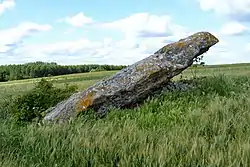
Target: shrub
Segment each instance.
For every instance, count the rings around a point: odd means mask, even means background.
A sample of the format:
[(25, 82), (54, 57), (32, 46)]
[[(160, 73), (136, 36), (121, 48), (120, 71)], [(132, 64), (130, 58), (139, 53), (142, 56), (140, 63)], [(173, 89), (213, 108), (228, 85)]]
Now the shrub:
[(52, 82), (44, 79), (41, 79), (41, 80), (32, 90), (27, 92), (27, 93), (16, 97), (10, 104), (12, 109), (11, 111), (11, 115), (13, 119), (19, 122), (20, 121), (29, 122), (33, 120), (35, 118), (40, 119), (45, 115), (43, 115), (46, 110), (51, 107), (55, 105), (59, 102), (63, 100), (68, 97), (77, 90), (77, 86), (73, 85), (69, 86), (67, 83), (64, 88), (58, 88), (54, 87)]

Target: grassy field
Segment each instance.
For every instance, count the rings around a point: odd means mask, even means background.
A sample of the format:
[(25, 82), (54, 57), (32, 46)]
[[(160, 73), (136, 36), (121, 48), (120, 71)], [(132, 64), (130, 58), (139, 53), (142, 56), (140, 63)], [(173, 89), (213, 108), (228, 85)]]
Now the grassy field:
[[(7, 167), (45, 167), (102, 166), (120, 166), (124, 167), (143, 166), (208, 166), (212, 167), (219, 166), (233, 167), (242, 166), (250, 166), (250, 65), (231, 65), (202, 67), (186, 70), (181, 77), (190, 79), (198, 77), (195, 81), (199, 86), (195, 89), (183, 92), (179, 91), (163, 94), (161, 96), (148, 99), (141, 107), (129, 110), (113, 110), (106, 118), (96, 120), (92, 114), (84, 114), (75, 121), (62, 125), (41, 125), (33, 123), (24, 126), (20, 126), (12, 122), (7, 115), (9, 108), (2, 105), (4, 101), (11, 100), (10, 95), (20, 95), (33, 88), (38, 79), (33, 79), (0, 83), (0, 166)], [(116, 73), (112, 72), (100, 72), (53, 77), (47, 78), (59, 87), (66, 83), (79, 85), (79, 91), (84, 89), (101, 79)], [(207, 78), (199, 79), (200, 76), (207, 76)], [(175, 80), (181, 79), (179, 75)]]

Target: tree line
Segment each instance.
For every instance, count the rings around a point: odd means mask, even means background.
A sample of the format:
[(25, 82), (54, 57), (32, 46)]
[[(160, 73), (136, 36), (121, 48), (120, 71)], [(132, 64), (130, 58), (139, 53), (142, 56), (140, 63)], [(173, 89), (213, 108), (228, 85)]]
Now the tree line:
[(45, 77), (63, 75), (77, 73), (84, 73), (94, 71), (101, 71), (120, 70), (127, 66), (121, 65), (100, 65), (96, 64), (84, 65), (58, 65), (58, 64), (54, 62), (50, 63), (46, 62), (32, 62), (30, 63), (14, 65), (1, 65), (0, 68), (0, 82), (8, 81), (13, 80), (27, 79), (32, 78)]

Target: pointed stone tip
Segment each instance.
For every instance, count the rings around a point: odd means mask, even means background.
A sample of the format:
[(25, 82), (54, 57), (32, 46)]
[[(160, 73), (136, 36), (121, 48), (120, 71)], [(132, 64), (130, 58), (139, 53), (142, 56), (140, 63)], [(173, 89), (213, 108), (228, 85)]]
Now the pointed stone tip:
[(188, 36), (185, 38), (179, 40), (179, 41), (168, 44), (163, 47), (153, 54), (163, 53), (166, 52), (170, 47), (172, 50), (173, 46), (179, 48), (184, 48), (184, 46), (193, 45), (199, 47), (199, 48), (208, 49), (213, 46), (219, 42), (219, 39), (212, 34), (212, 33), (204, 31), (200, 31)]
[(199, 40), (197, 41), (201, 41), (198, 39), (202, 39), (207, 42), (207, 43), (210, 47), (218, 43), (219, 41), (220, 40), (211, 33), (206, 31), (200, 31), (202, 32), (198, 32), (190, 36), (189, 38), (195, 38)]

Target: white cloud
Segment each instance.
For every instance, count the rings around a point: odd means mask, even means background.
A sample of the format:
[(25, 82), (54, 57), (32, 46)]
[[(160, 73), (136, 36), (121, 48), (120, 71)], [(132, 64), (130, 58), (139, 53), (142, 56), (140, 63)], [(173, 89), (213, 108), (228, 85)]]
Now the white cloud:
[[(35, 61), (39, 60), (43, 61), (52, 60), (62, 64), (73, 64), (90, 63), (113, 64), (131, 64), (148, 56), (153, 53), (161, 47), (168, 43), (179, 39), (179, 37), (183, 37), (187, 35), (183, 27), (174, 23), (168, 15), (161, 16), (151, 15), (144, 13), (139, 13), (117, 21), (106, 23), (97, 23), (96, 25), (101, 26), (98, 28), (103, 28), (114, 29), (125, 33), (125, 38), (120, 40), (116, 41), (109, 37), (104, 37), (103, 41), (90, 41), (87, 39), (81, 39), (73, 41), (62, 41), (49, 44), (25, 46), (17, 52), (20, 55), (26, 55), (25, 60), (31, 61), (34, 59)], [(29, 56), (30, 55), (35, 55), (39, 57)]]
[(3, 0), (2, 4), (1, 2), (0, 5), (0, 16), (7, 10), (12, 9), (15, 5), (15, 1), (13, 0)]
[[(123, 32), (125, 35), (123, 39), (115, 40), (110, 37), (104, 37), (103, 40), (93, 41), (87, 39), (79, 38), (79, 40), (64, 41), (60, 41), (52, 43), (38, 44), (28, 44), (22, 43), (24, 38), (32, 35), (36, 32), (48, 31), (52, 27), (48, 25), (41, 25), (34, 23), (24, 23), (14, 28), (0, 31), (0, 58), (3, 52), (12, 53), (9, 59), (4, 61), (14, 63), (38, 61), (53, 61), (62, 64), (84, 64), (88, 63), (107, 64), (124, 64), (128, 65), (140, 60), (148, 56), (167, 44), (178, 40), (194, 33), (179, 25), (172, 21), (171, 17), (167, 15), (160, 16), (147, 14), (148, 13), (139, 13), (116, 21), (105, 23), (97, 23), (96, 25), (101, 26), (98, 28), (105, 28), (109, 30), (117, 30)], [(207, 64), (220, 63), (237, 60), (237, 58), (227, 43), (218, 36), (219, 33), (212, 32), (215, 36), (219, 38), (220, 42), (209, 50), (209, 51), (204, 57)], [(245, 31), (245, 28), (234, 22), (226, 24), (222, 29), (223, 33), (234, 35)], [(81, 26), (88, 22), (77, 22), (75, 18), (75, 26)], [(97, 30), (99, 29), (91, 29), (93, 34)]]
[(63, 19), (59, 19), (58, 21), (61, 22), (65, 22), (75, 27), (81, 27), (86, 24), (93, 23), (93, 19), (84, 15), (81, 11), (80, 13), (76, 14), (75, 16), (67, 17)]
[(23, 62), (42, 61), (54, 61), (60, 64), (84, 64), (88, 63), (95, 64), (131, 64), (148, 56), (149, 56), (149, 53), (144, 53), (144, 51), (149, 44), (148, 41), (140, 44), (134, 39), (126, 40), (114, 41), (110, 38), (105, 37), (103, 41), (90, 41), (87, 39), (83, 39), (72, 41), (63, 41), (55, 43), (42, 44), (24, 45), (18, 48), (13, 52), (18, 59), (12, 63), (23, 61)]
[[(31, 45), (24, 45), (20, 47), (13, 52), (18, 58), (15, 62), (21, 62), (18, 60), (22, 60), (23, 62), (42, 61), (52, 61), (56, 62), (60, 64), (84, 64), (88, 63), (95, 64), (123, 64), (128, 65), (140, 60), (152, 54), (157, 50), (167, 44), (185, 37), (191, 33), (186, 33), (184, 36), (180, 35), (164, 37), (151, 38), (140, 38), (131, 36), (127, 36), (124, 39), (116, 41), (109, 37), (105, 37), (102, 41), (91, 41), (87, 39), (83, 39), (68, 41), (62, 41), (54, 43), (41, 44)], [(217, 56), (212, 54), (211, 57)]]
[(59, 42), (52, 44), (47, 44), (43, 46), (43, 48), (47, 48), (42, 50), (43, 53), (53, 55), (59, 55), (57, 54), (64, 55), (76, 55), (81, 53), (82, 52), (89, 50), (93, 50), (101, 46), (103, 44), (100, 42), (92, 42), (87, 39), (79, 39), (81, 40), (71, 41), (65, 41)]
[(207, 64), (225, 64), (242, 63), (249, 62), (250, 60), (250, 59), (248, 55), (250, 52), (250, 44), (249, 46), (249, 50), (247, 53), (247, 45), (246, 47), (237, 41), (229, 41), (218, 38), (221, 40), (216, 45), (210, 48), (208, 52), (204, 54), (204, 59), (203, 59), (206, 63)]
[(182, 34), (186, 31), (185, 28), (173, 22), (170, 16), (166, 15), (159, 16), (157, 15), (151, 15), (147, 13), (138, 13), (128, 17), (112, 22), (104, 23), (98, 26), (110, 29), (115, 29), (121, 31), (128, 37), (165, 37), (169, 36)]
[[(54, 43), (37, 45), (28, 45), (22, 44), (13, 51), (14, 45), (5, 45), (8, 44), (18, 44), (23, 38), (29, 34), (30, 29), (24, 28), (20, 31), (21, 27), (12, 29), (12, 31), (8, 30), (8, 32), (12, 34), (13, 38), (9, 38), (9, 43), (7, 37), (5, 38), (2, 50), (6, 50), (7, 49), (18, 56), (24, 61), (38, 61), (36, 60), (44, 61), (53, 60), (59, 63), (66, 64), (92, 63), (123, 64), (131, 64), (153, 53), (169, 41), (175, 39), (185, 33), (184, 28), (174, 23), (168, 15), (161, 16), (151, 15), (144, 13), (139, 13), (123, 19), (109, 23), (100, 24), (102, 29), (104, 27), (109, 29), (112, 28), (122, 31), (126, 34), (125, 38), (118, 41), (115, 41), (108, 37), (105, 37), (103, 41), (90, 41), (87, 39), (81, 39), (73, 41), (62, 41)], [(74, 17), (75, 27), (77, 22), (77, 18), (84, 18), (82, 17)], [(79, 22), (78, 26), (84, 24)], [(83, 14), (78, 14), (78, 16), (82, 16)], [(29, 26), (21, 26), (25, 27)]]
[(250, 21), (250, 17), (249, 19), (250, 13), (250, 0), (198, 0), (200, 4), (201, 9), (205, 11), (212, 11), (220, 15), (228, 16), (229, 17), (236, 20), (243, 21)]
[(46, 24), (42, 25), (35, 23), (29, 22), (25, 22), (13, 28), (0, 30), (0, 53), (3, 53), (8, 52), (15, 48), (22, 43), (24, 38), (29, 37), (35, 34), (36, 33), (50, 30), (52, 28), (51, 26)]
[(247, 27), (238, 22), (234, 21), (233, 21), (231, 22), (230, 22), (226, 24), (221, 28), (221, 32), (220, 33), (224, 35), (228, 35), (232, 36), (237, 35), (245, 35), (245, 34), (250, 32), (250, 29)]
[[(105, 37), (102, 41), (91, 41), (87, 39), (83, 39), (68, 41), (63, 41), (55, 43), (42, 44), (30, 45), (24, 45), (15, 50), (15, 54), (18, 58), (14, 61), (19, 63), (21, 59), (23, 62), (42, 61), (52, 61), (56, 62), (60, 64), (84, 64), (88, 63), (95, 64), (122, 64), (129, 65), (146, 57), (152, 54), (157, 50), (165, 45), (170, 42), (168, 38), (163, 37), (153, 38), (145, 38), (141, 39), (137, 38), (129, 38), (116, 41), (109, 37)], [(207, 54), (205, 54), (205, 62), (211, 64), (221, 62), (227, 62), (227, 60), (232, 60), (236, 57), (228, 49), (227, 43), (221, 39), (218, 44), (211, 48)]]
[[(40, 61), (54, 61), (61, 64), (81, 64), (84, 62), (88, 62), (93, 63), (91, 56), (96, 50), (97, 49), (102, 47), (104, 43), (100, 42), (94, 42), (90, 41), (87, 39), (81, 39), (77, 40), (67, 41), (62, 41), (54, 43), (38, 44), (30, 44), (24, 45), (15, 50), (14, 54), (25, 62)], [(96, 59), (93, 60), (96, 61)], [(97, 62), (100, 63), (102, 62)]]

